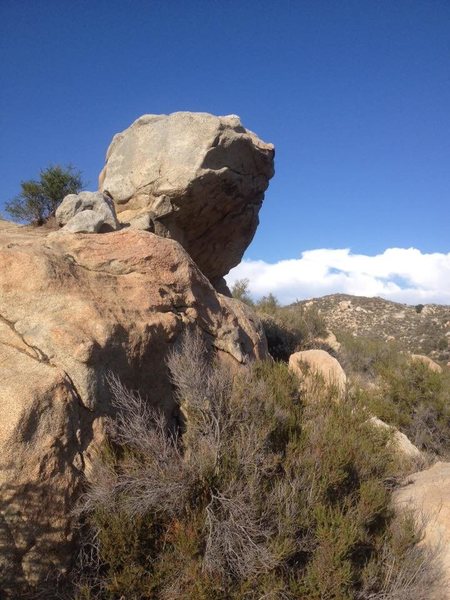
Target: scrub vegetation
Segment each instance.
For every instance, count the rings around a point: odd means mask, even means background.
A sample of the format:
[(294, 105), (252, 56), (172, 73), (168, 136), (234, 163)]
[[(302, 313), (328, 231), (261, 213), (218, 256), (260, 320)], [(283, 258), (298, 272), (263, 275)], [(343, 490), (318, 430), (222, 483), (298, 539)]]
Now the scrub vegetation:
[(353, 377), (361, 401), (378, 417), (401, 430), (420, 449), (430, 455), (448, 459), (450, 455), (450, 374), (448, 369), (444, 369), (441, 373), (433, 371), (424, 363), (411, 360), (408, 355), (400, 351), (394, 344), (368, 338), (358, 339), (348, 335), (340, 335), (342, 347), (339, 353), (339, 360), (348, 374)]
[(109, 443), (102, 448), (93, 466), (91, 481), (80, 507), (86, 537), (74, 581), (76, 600), (115, 599), (208, 600), (319, 599), (352, 600), (426, 600), (439, 575), (429, 551), (418, 544), (422, 532), (414, 514), (395, 515), (391, 507), (392, 490), (403, 469), (389, 447), (390, 432), (368, 424), (369, 411), (359, 394), (351, 394), (339, 403), (331, 390), (314, 385), (314, 397), (298, 392), (298, 383), (283, 362), (256, 362), (235, 374), (208, 353), (195, 332), (185, 336), (168, 361), (183, 425), (177, 429), (137, 394), (124, 388), (118, 379), (111, 378), (111, 392), (117, 415), (111, 423)]

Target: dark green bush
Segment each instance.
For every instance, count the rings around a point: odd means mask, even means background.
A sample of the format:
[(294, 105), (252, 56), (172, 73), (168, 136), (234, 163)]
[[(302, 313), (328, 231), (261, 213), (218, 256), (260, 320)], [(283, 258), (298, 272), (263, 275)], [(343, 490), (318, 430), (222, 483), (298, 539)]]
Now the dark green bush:
[(338, 359), (348, 375), (359, 375), (372, 380), (379, 376), (380, 372), (390, 367), (402, 365), (406, 362), (400, 351), (399, 347), (394, 343), (366, 337), (357, 337), (347, 334), (339, 334), (339, 340), (342, 344)]
[(255, 303), (252, 299), (249, 292), (249, 279), (242, 279), (236, 281), (231, 290), (233, 297), (253, 307), (261, 319), (268, 344), (269, 352), (274, 359), (287, 362), (291, 354), (301, 349), (308, 349), (313, 340), (327, 334), (324, 320), (315, 306), (305, 307), (298, 305), (283, 307), (272, 293), (264, 296)]
[(442, 337), (438, 340), (437, 344), (437, 348), (439, 351), (443, 351), (448, 349), (449, 345), (448, 340), (446, 337)]

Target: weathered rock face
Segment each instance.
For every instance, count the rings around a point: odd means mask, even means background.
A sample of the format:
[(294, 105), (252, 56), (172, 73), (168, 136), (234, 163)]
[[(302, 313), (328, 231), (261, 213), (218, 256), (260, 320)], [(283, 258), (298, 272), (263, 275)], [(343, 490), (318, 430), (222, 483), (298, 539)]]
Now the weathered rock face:
[(150, 401), (170, 414), (174, 408), (165, 361), (166, 355), (184, 329), (194, 324), (201, 330), (207, 343), (217, 348), (219, 354), (238, 364), (250, 357), (267, 357), (265, 341), (253, 314), (246, 314), (238, 302), (219, 296), (178, 242), (146, 232), (128, 229), (102, 235), (73, 235), (47, 234), (0, 223), (0, 556), (0, 591), (17, 596), (21, 584), (38, 582), (53, 568), (60, 572), (68, 564), (73, 536), (69, 514), (77, 494), (93, 445), (102, 439), (104, 416), (110, 413), (109, 397), (105, 377), (112, 370), (125, 384), (148, 396)]
[(324, 381), (325, 385), (335, 387), (340, 396), (345, 392), (347, 378), (345, 373), (339, 362), (326, 351), (319, 349), (315, 349), (296, 352), (289, 357), (289, 369), (298, 376), (306, 387), (314, 383), (314, 377), (318, 376)]
[(405, 485), (394, 494), (394, 502), (397, 507), (416, 510), (418, 515), (419, 522), (423, 520), (425, 537), (423, 543), (437, 550), (437, 558), (442, 565), (443, 577), (437, 590), (429, 593), (429, 600), (450, 600), (450, 463), (438, 462), (430, 468), (424, 471), (416, 473), (408, 477)]
[(207, 277), (213, 282), (239, 263), (246, 248), (252, 239), (258, 224), (258, 215), (269, 180), (274, 175), (273, 164), (274, 148), (243, 127), (237, 116), (218, 117), (204, 113), (179, 112), (168, 115), (144, 115), (128, 128), (115, 136), (107, 152), (106, 164), (99, 177), (99, 189), (109, 194), (114, 200), (119, 219), (127, 224), (141, 214), (151, 214), (156, 234), (173, 238), (181, 243)]

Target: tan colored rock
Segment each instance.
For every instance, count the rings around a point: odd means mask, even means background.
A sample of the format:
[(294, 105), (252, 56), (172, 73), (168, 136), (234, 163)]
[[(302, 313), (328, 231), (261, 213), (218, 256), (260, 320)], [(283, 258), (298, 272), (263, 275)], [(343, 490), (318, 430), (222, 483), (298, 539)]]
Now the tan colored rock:
[(444, 579), (441, 583), (436, 593), (430, 593), (429, 600), (450, 600), (450, 462), (438, 462), (428, 469), (409, 476), (404, 486), (394, 493), (394, 503), (398, 508), (414, 509), (417, 513), (420, 521), (424, 522), (425, 526), (423, 543), (439, 550), (439, 558), (442, 565)]
[(308, 388), (313, 382), (314, 377), (319, 376), (328, 387), (334, 386), (341, 396), (345, 392), (347, 379), (346, 375), (339, 362), (327, 352), (323, 350), (315, 349), (296, 352), (289, 357), (289, 369), (298, 376)]
[(442, 367), (437, 363), (427, 356), (426, 355), (412, 354), (411, 355), (411, 360), (415, 362), (419, 362), (425, 365), (431, 370), (435, 372), (440, 373), (442, 372)]
[(422, 310), (421, 312), (422, 316), (427, 316), (432, 315), (436, 312), (436, 308), (432, 305), (425, 305)]
[(22, 582), (34, 583), (47, 576), (49, 571), (64, 572), (72, 552), (72, 522), (69, 513), (78, 494), (84, 471), (89, 463), (93, 445), (102, 439), (104, 418), (111, 410), (105, 377), (111, 370), (128, 386), (137, 389), (170, 416), (175, 408), (164, 358), (186, 327), (198, 326), (208, 344), (216, 347), (219, 355), (238, 365), (248, 358), (267, 358), (267, 347), (256, 318), (237, 303), (218, 294), (179, 244), (147, 232), (128, 229), (99, 236), (47, 234), (43, 231), (0, 225), (0, 543), (3, 549), (0, 564), (0, 589), (16, 598)]
[(258, 224), (258, 215), (269, 180), (274, 175), (273, 164), (274, 148), (243, 127), (238, 117), (234, 115), (219, 117), (204, 113), (177, 112), (170, 115), (143, 115), (127, 129), (114, 137), (107, 153), (105, 166), (99, 177), (99, 189), (109, 194), (115, 202), (119, 220), (127, 224), (141, 215), (150, 214), (157, 234), (178, 240), (192, 257), (205, 275), (212, 281), (225, 275), (240, 262), (246, 248), (252, 239)]
[(424, 462), (424, 457), (422, 453), (409, 439), (406, 435), (401, 432), (395, 427), (387, 424), (377, 417), (373, 416), (368, 420), (372, 425), (392, 432), (392, 443), (393, 449), (401, 455), (405, 459), (419, 463)]

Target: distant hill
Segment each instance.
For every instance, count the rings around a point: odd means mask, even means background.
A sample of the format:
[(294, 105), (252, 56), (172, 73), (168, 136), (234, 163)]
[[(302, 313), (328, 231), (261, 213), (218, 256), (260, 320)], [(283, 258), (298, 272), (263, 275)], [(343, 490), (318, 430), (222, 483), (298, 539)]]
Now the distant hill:
[(362, 297), (343, 294), (335, 294), (296, 303), (291, 306), (315, 307), (319, 310), (325, 321), (328, 328), (336, 334), (340, 332), (353, 334), (357, 336), (396, 341), (401, 347), (414, 353), (426, 354), (436, 360), (447, 362), (450, 360), (450, 306), (431, 304), (413, 306), (389, 301), (378, 297), (374, 298)]

